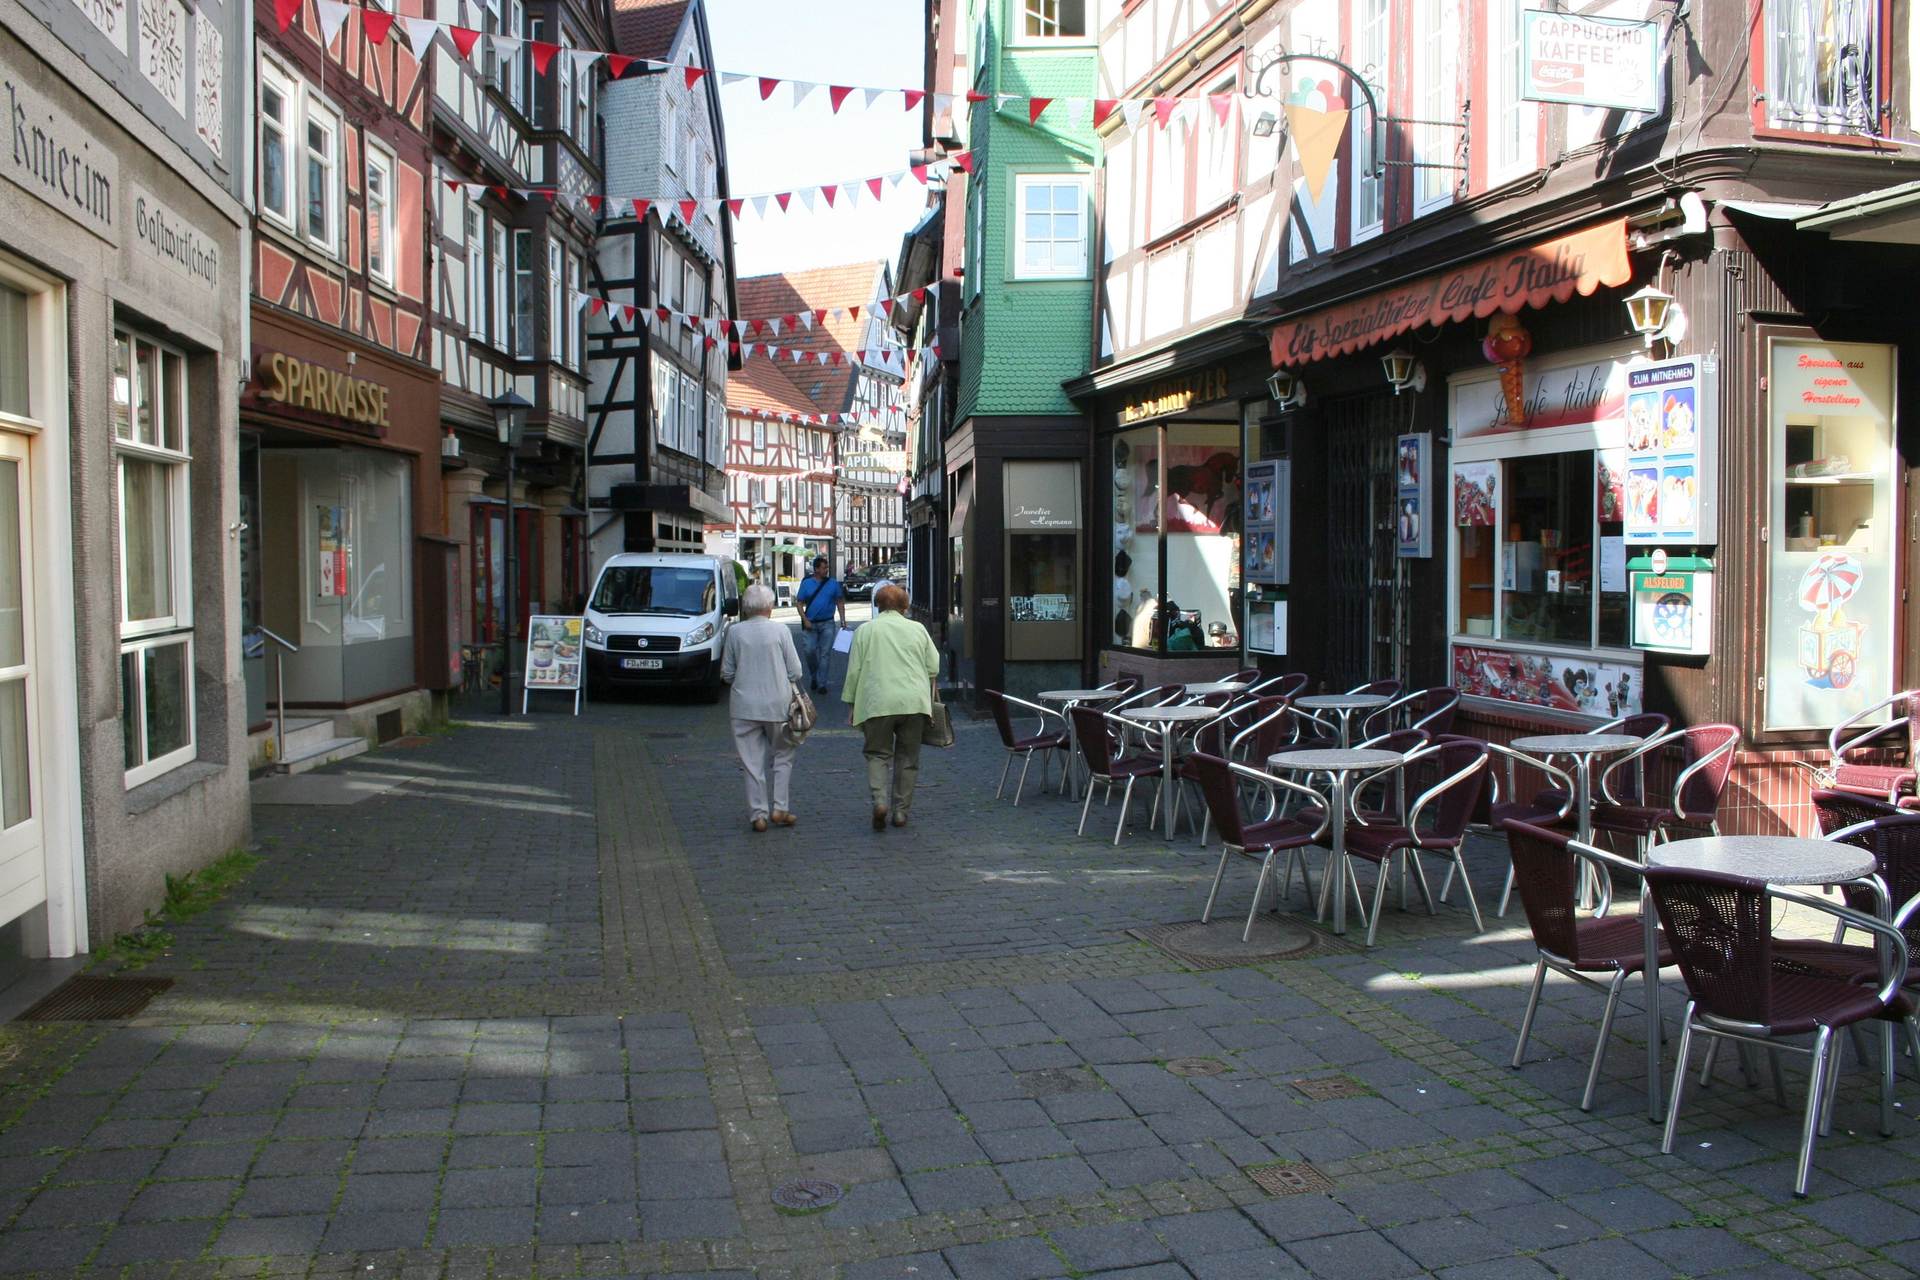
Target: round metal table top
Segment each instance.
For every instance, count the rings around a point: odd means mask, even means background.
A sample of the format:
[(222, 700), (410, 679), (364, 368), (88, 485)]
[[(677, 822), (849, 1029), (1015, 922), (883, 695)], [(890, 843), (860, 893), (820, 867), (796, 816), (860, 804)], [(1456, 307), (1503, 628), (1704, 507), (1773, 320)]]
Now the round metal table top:
[(1149, 722), (1157, 721), (1170, 722), (1211, 719), (1222, 714), (1219, 708), (1184, 705), (1122, 708), (1118, 713), (1122, 717)]
[(1040, 692), (1036, 695), (1039, 700), (1068, 702), (1101, 701), (1116, 699), (1126, 696), (1128, 691), (1119, 689), (1064, 689)]
[(1398, 753), (1368, 748), (1316, 749), (1277, 753), (1268, 758), (1268, 767), (1292, 771), (1330, 771), (1371, 770), (1401, 763), (1404, 757)]
[(1877, 866), (1871, 854), (1854, 846), (1818, 839), (1784, 836), (1745, 835), (1685, 839), (1657, 845), (1650, 852), (1649, 865), (1743, 876), (1781, 885), (1822, 885), (1854, 880), (1873, 873)]
[(1613, 733), (1575, 733), (1531, 736), (1514, 740), (1510, 745), (1516, 750), (1546, 755), (1557, 754), (1602, 754), (1628, 750), (1644, 745), (1646, 740), (1632, 735)]
[(1238, 682), (1226, 681), (1205, 682), (1189, 683), (1184, 686), (1185, 691), (1191, 696), (1201, 696), (1219, 693), (1243, 691), (1247, 686)]
[(1388, 695), (1345, 693), (1334, 694), (1311, 695), (1295, 699), (1296, 705), (1311, 709), (1352, 710), (1373, 708), (1383, 706), (1392, 700)]

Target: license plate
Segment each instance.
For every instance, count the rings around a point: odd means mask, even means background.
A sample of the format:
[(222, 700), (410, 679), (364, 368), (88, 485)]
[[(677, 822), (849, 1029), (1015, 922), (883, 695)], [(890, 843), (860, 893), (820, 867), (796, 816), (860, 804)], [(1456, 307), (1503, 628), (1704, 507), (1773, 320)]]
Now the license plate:
[(663, 668), (664, 659), (641, 657), (639, 658), (622, 658), (622, 668), (630, 670), (659, 670)]

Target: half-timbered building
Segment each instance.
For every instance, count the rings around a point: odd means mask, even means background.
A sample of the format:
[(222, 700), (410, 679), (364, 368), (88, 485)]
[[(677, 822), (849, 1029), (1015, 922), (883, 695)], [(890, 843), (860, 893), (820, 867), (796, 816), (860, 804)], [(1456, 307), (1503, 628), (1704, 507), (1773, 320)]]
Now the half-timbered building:
[(729, 379), (725, 471), (732, 525), (708, 525), (708, 546), (738, 558), (755, 578), (787, 597), (816, 556), (830, 554), (836, 530), (836, 446), (840, 428), (825, 419), (817, 402), (799, 385), (809, 370), (754, 357)]

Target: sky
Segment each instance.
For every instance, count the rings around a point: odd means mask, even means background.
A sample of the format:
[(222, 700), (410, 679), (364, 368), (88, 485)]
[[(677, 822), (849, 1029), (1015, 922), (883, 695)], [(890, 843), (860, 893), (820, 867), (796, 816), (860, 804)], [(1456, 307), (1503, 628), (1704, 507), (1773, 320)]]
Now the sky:
[[(874, 87), (918, 87), (923, 80), (924, 6), (909, 0), (707, 0), (717, 70)], [(743, 196), (859, 179), (906, 168), (920, 141), (920, 111), (906, 112), (897, 93), (866, 107), (860, 94), (851, 96), (836, 117), (822, 89), (796, 110), (789, 87), (782, 86), (763, 102), (754, 82), (741, 82), (721, 89), (732, 192)], [(749, 207), (734, 223), (738, 273), (743, 276), (897, 257), (901, 236), (925, 214), (925, 190), (910, 181), (873, 202), (862, 189), (858, 206), (808, 210), (796, 199), (784, 215), (773, 208), (761, 219)]]

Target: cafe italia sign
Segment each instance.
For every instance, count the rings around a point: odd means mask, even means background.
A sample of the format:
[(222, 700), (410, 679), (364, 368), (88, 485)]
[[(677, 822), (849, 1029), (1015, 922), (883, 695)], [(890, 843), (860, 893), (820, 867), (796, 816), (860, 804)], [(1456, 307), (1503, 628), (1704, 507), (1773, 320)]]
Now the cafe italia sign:
[(1284, 368), (1355, 351), (1422, 327), (1563, 303), (1577, 294), (1590, 297), (1600, 286), (1617, 287), (1631, 281), (1625, 219), (1618, 219), (1549, 241), (1489, 257), (1348, 303), (1314, 312), (1275, 326), (1270, 335), (1270, 355), (1275, 368)]
[(305, 410), (337, 418), (368, 428), (389, 429), (388, 389), (384, 384), (309, 362), (285, 353), (273, 352), (260, 355), (256, 369), (258, 398), (293, 409)]

